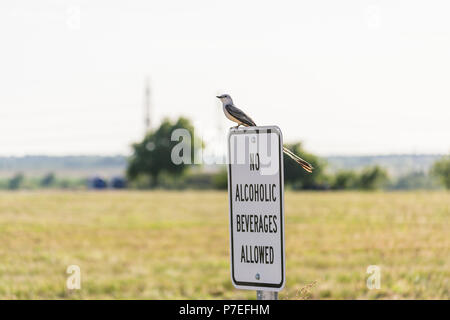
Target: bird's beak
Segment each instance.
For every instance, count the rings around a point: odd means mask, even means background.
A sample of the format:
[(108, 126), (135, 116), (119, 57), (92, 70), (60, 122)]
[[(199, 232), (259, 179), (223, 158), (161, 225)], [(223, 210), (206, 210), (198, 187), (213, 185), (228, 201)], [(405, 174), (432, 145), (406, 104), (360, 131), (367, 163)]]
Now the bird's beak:
[(220, 99), (223, 97), (221, 96), (215, 96)]

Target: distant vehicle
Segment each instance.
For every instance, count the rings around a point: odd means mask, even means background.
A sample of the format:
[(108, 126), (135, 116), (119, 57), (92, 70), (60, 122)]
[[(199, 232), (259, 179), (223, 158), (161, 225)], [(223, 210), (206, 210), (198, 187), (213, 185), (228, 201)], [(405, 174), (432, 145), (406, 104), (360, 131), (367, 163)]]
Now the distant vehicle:
[(111, 187), (114, 189), (122, 189), (126, 188), (126, 179), (123, 177), (115, 176), (117, 177), (113, 177), (111, 181)]
[(88, 183), (88, 187), (92, 189), (105, 189), (107, 188), (107, 184), (106, 180), (98, 176), (97, 176), (90, 178)]

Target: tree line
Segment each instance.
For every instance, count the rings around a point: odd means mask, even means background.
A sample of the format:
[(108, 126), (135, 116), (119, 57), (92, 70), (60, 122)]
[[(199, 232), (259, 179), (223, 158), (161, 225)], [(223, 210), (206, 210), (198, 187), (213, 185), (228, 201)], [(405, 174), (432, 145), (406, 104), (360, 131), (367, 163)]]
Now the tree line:
[[(390, 177), (387, 170), (377, 165), (365, 167), (361, 170), (342, 170), (332, 173), (328, 171), (326, 160), (304, 150), (301, 143), (297, 142), (286, 146), (291, 150), (300, 155), (315, 167), (314, 173), (307, 173), (288, 157), (284, 156), (284, 173), (286, 186), (295, 190), (365, 190), (388, 189), (413, 189), (417, 188), (428, 189), (438, 188), (440, 183), (447, 188), (450, 188), (450, 161), (447, 156), (436, 162), (429, 174), (422, 172), (414, 172), (395, 180)], [(194, 127), (188, 119), (181, 117), (175, 123), (166, 118), (159, 128), (147, 134), (142, 141), (133, 145), (133, 154), (129, 160), (127, 175), (130, 185), (139, 188), (164, 187), (180, 188), (195, 186), (207, 188), (227, 189), (227, 174), (225, 166), (220, 172), (212, 174), (199, 173), (193, 174), (189, 170), (190, 166), (185, 164), (175, 165), (171, 160), (171, 151), (178, 142), (170, 140), (171, 132), (182, 127), (189, 131), (191, 139), (190, 144), (192, 158), (199, 150), (194, 147), (202, 144), (195, 143), (199, 138), (195, 136)]]
[[(189, 153), (193, 160), (204, 146), (195, 134), (193, 125), (187, 118), (181, 117), (175, 121), (165, 119), (159, 127), (147, 133), (142, 140), (132, 145), (132, 154), (128, 159), (125, 177), (115, 177), (108, 181), (99, 177), (85, 178), (70, 178), (58, 177), (51, 172), (41, 177), (27, 177), (22, 173), (18, 173), (9, 178), (0, 178), (0, 189), (7, 189), (11, 190), (53, 188), (64, 189), (107, 188), (120, 188), (150, 189), (154, 188), (173, 189), (193, 188), (198, 189), (227, 189), (227, 171), (225, 166), (216, 172), (210, 173), (197, 170), (199, 165), (175, 164), (171, 158), (172, 149), (180, 142), (171, 140), (172, 133), (177, 129), (184, 129), (189, 132), (191, 141), (185, 141), (190, 148)], [(291, 159), (284, 156), (285, 183), (288, 188), (295, 190), (369, 190), (386, 189), (390, 190), (421, 189), (436, 189), (442, 186), (450, 190), (450, 157), (446, 156), (435, 162), (429, 172), (411, 172), (398, 178), (391, 177), (386, 169), (377, 165), (371, 165), (359, 170), (346, 170), (330, 171), (326, 160), (303, 149), (301, 142), (288, 144), (287, 147), (313, 165), (315, 169), (312, 173), (307, 173)]]

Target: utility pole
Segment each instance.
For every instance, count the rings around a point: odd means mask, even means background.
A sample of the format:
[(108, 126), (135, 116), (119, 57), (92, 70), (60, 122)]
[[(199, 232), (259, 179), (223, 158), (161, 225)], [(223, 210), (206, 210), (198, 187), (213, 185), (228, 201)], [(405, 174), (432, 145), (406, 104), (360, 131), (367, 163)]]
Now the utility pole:
[(145, 83), (144, 96), (144, 117), (145, 133), (147, 134), (150, 130), (150, 124), (151, 126), (150, 119), (150, 88), (149, 77), (146, 77)]
[[(216, 130), (217, 137), (214, 143), (215, 147), (216, 145), (216, 150), (213, 151), (217, 154), (215, 154), (216, 162), (217, 160), (216, 164), (225, 164), (226, 162), (226, 153), (223, 153), (224, 150), (226, 150), (226, 146), (222, 144), (222, 141), (224, 141), (225, 132), (224, 129), (223, 118), (224, 120), (223, 114), (222, 107), (218, 108), (215, 108), (216, 118), (217, 121)], [(219, 90), (218, 92), (217, 90), (216, 95), (220, 95), (222, 94)]]

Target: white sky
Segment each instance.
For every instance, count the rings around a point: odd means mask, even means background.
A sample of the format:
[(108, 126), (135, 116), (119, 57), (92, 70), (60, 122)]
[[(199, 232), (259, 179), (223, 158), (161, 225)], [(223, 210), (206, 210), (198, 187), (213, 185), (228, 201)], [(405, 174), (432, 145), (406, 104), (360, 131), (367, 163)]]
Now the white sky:
[(216, 94), (229, 93), (237, 104), (260, 125), (277, 125), (282, 129), (285, 141), (303, 140), (308, 150), (321, 154), (445, 153), (450, 151), (450, 5), (448, 1), (216, 1), (210, 0), (182, 1), (49, 1), (1, 0), (0, 5), (0, 155), (47, 154), (128, 154), (130, 143), (141, 138), (143, 131), (143, 89), (146, 75), (150, 75), (154, 125), (166, 116), (174, 118), (181, 114), (191, 118), (208, 140), (220, 130), (224, 141), (230, 123), (224, 119)]

